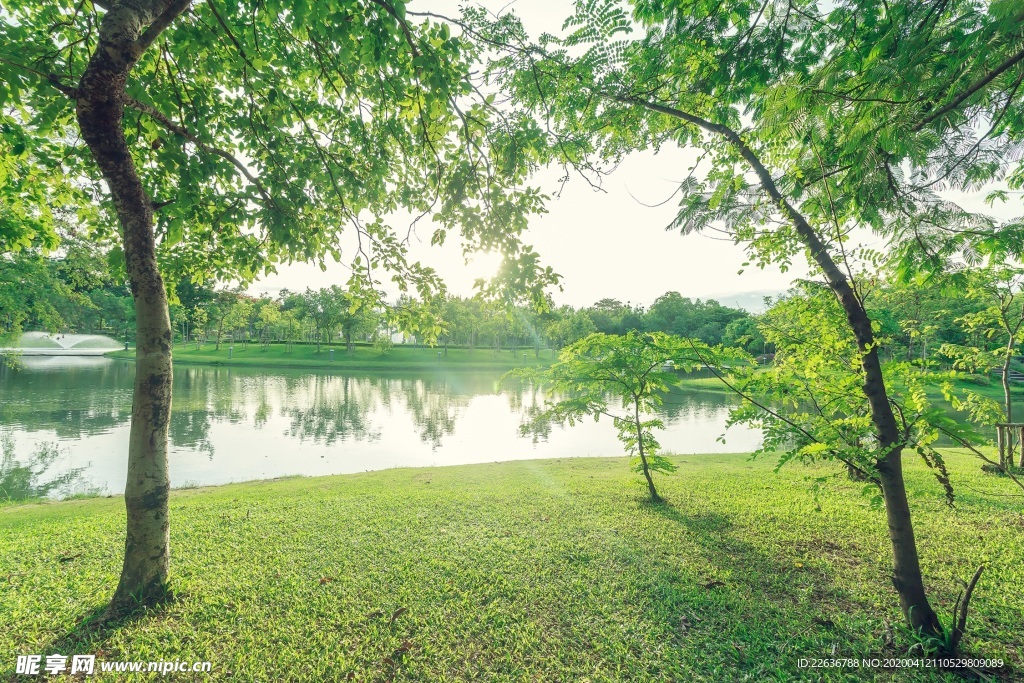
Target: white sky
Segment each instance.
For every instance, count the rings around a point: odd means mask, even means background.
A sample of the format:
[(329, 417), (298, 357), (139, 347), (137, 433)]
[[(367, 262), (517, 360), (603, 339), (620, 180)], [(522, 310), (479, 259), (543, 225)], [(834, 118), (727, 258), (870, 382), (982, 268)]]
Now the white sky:
[[(548, 206), (549, 212), (535, 219), (524, 238), (563, 279), (563, 291), (554, 293), (555, 302), (585, 307), (606, 296), (646, 306), (666, 291), (677, 291), (692, 298), (716, 298), (724, 304), (741, 303), (734, 294), (749, 292), (773, 292), (786, 289), (793, 278), (806, 274), (802, 266), (784, 275), (776, 269), (746, 269), (742, 277), (737, 274), (746, 258), (740, 246), (707, 235), (682, 235), (664, 230), (675, 214), (677, 200), (652, 208), (645, 206), (664, 202), (685, 175), (690, 153), (676, 149), (657, 154), (645, 153), (631, 156), (605, 182), (604, 192), (597, 192), (581, 179), (575, 177)], [(466, 266), (456, 241), (451, 240), (443, 247), (430, 247), (431, 227), (420, 225), (411, 247), (414, 257), (441, 273), (453, 294), (472, 295), (474, 279), (492, 275), (498, 264), (495, 258), (480, 258)], [(249, 288), (251, 292), (275, 295), (282, 288), (299, 290), (345, 283), (350, 275), (345, 265), (332, 262), (324, 273), (314, 264), (298, 264), (280, 267), (278, 274), (266, 276)], [(558, 189), (561, 169), (544, 172), (537, 182), (549, 193)]]
[[(648, 307), (661, 294), (673, 290), (692, 298), (715, 298), (723, 304), (758, 308), (762, 295), (785, 291), (795, 278), (806, 277), (808, 270), (801, 257), (787, 274), (772, 266), (762, 271), (752, 267), (738, 273), (746, 259), (742, 247), (716, 238), (715, 234), (682, 236), (664, 229), (674, 216), (678, 198), (666, 202), (693, 163), (693, 151), (667, 147), (658, 155), (648, 152), (631, 155), (604, 182), (604, 192), (596, 191), (580, 178), (571, 179), (560, 196), (549, 201), (548, 213), (534, 220), (524, 238), (556, 272), (563, 276), (563, 290), (553, 292), (555, 303), (585, 307), (606, 296)], [(450, 238), (445, 247), (429, 247), (432, 227), (423, 224), (412, 244), (412, 257), (438, 270), (453, 294), (472, 295), (474, 279), (493, 275), (498, 259), (485, 257), (465, 265), (458, 242)], [(312, 263), (281, 266), (277, 274), (265, 277), (249, 288), (250, 293), (275, 295), (283, 288), (299, 290), (346, 283), (350, 274), (342, 263), (330, 263), (325, 273)], [(511, 2), (486, 0), (482, 4), (496, 11), (508, 5), (521, 17), (533, 37), (543, 32), (560, 33), (562, 21), (572, 13), (572, 0), (520, 0)], [(411, 11), (431, 11), (455, 17), (458, 3), (451, 0), (414, 0), (408, 4)], [(540, 174), (533, 183), (550, 195), (558, 190), (562, 169), (550, 169)], [(979, 197), (950, 197), (972, 210), (986, 210)], [(351, 248), (343, 251), (343, 262), (353, 254)], [(1006, 206), (1006, 217), (1019, 212)]]
[[(724, 304), (741, 304), (736, 293), (772, 293), (787, 289), (793, 278), (805, 274), (802, 268), (783, 275), (776, 270), (747, 269), (742, 277), (736, 275), (745, 258), (741, 247), (705, 235), (684, 236), (663, 230), (675, 214), (677, 199), (652, 209), (642, 204), (661, 204), (675, 190), (692, 162), (692, 154), (680, 149), (664, 149), (661, 154), (643, 153), (630, 156), (604, 183), (604, 192), (597, 192), (580, 178), (571, 179), (560, 196), (549, 201), (548, 213), (534, 220), (523, 241), (534, 246), (545, 263), (563, 276), (563, 292), (553, 291), (555, 303), (586, 307), (605, 296), (647, 306), (668, 290), (693, 298), (716, 298)], [(466, 266), (457, 242), (450, 238), (444, 247), (430, 247), (431, 226), (422, 224), (412, 244), (413, 257), (437, 269), (454, 294), (473, 295), (473, 280), (491, 275), (497, 265), (496, 258), (482, 258)], [(330, 263), (324, 273), (314, 264), (281, 265), (278, 273), (262, 278), (249, 288), (251, 293), (276, 295), (282, 288), (301, 290), (345, 283), (350, 275), (343, 263)], [(572, 0), (520, 0), (511, 5), (533, 36), (545, 31), (558, 33), (564, 19), (572, 13)], [(450, 0), (414, 0), (408, 4), (411, 11), (434, 11), (455, 17), (458, 3)], [(533, 183), (550, 195), (559, 189), (561, 168), (543, 172)], [(500, 10), (507, 2), (483, 2), (494, 10)]]

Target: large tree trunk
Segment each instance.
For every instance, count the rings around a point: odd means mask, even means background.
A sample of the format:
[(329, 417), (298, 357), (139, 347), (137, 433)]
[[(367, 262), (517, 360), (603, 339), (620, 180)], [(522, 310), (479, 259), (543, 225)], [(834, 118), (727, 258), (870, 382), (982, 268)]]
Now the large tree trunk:
[(127, 78), (139, 55), (152, 40), (148, 35), (140, 42), (144, 30), (158, 21), (165, 25), (187, 7), (188, 3), (140, 2), (127, 6), (114, 4), (104, 16), (99, 29), (99, 43), (78, 86), (77, 117), (82, 135), (108, 185), (121, 228), (128, 275), (136, 309), (136, 365), (125, 496), (127, 527), (125, 554), (120, 581), (110, 605), (111, 614), (165, 597), (169, 568), (169, 552), (167, 436), (171, 402), (171, 351), (172, 335), (166, 294), (156, 261), (153, 208), (135, 168), (122, 126)]

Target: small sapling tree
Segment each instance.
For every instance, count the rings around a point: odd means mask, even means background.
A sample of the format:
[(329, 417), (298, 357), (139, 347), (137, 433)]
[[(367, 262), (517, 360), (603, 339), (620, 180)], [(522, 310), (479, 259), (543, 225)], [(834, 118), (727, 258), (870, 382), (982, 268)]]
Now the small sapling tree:
[[(599, 333), (591, 334), (562, 349), (557, 362), (545, 369), (525, 369), (513, 371), (507, 375), (536, 381), (544, 386), (548, 399), (543, 406), (532, 409), (521, 428), (522, 433), (546, 433), (553, 424), (575, 424), (585, 417), (610, 418), (618, 431), (618, 437), (633, 460), (631, 464), (645, 478), (651, 502), (658, 503), (664, 501), (656, 489), (652, 473), (672, 473), (678, 468), (672, 461), (659, 454), (660, 446), (654, 435), (655, 430), (665, 427), (653, 414), (662, 403), (664, 393), (679, 382), (678, 370), (690, 371), (712, 358), (721, 363), (724, 352), (690, 340), (659, 333), (644, 333), (632, 331), (622, 336)], [(742, 355), (738, 352), (733, 352), (734, 362)]]

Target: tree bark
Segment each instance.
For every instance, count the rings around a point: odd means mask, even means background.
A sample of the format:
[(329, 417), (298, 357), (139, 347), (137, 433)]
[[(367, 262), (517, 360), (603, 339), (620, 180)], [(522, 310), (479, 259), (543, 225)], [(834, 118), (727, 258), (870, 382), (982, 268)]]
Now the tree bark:
[(108, 611), (115, 614), (140, 604), (148, 604), (167, 596), (170, 552), (169, 547), (167, 438), (171, 401), (172, 367), (171, 363), (172, 337), (166, 292), (157, 266), (152, 203), (139, 179), (122, 126), (127, 76), (146, 47), (165, 26), (188, 7), (188, 2), (139, 2), (111, 5), (100, 23), (98, 44), (77, 88), (77, 118), (82, 136), (106, 181), (121, 228), (127, 270), (136, 310), (136, 365), (125, 494), (127, 529), (124, 561), (120, 579)]

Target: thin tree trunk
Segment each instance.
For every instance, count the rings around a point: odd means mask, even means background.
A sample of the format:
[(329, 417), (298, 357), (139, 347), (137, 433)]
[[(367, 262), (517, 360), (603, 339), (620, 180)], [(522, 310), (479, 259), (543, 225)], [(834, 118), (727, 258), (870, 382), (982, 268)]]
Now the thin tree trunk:
[(1019, 456), (1018, 467), (1024, 471), (1024, 429), (1022, 429), (1018, 436), (1019, 452)]
[[(1012, 399), (1009, 379), (1013, 348), (1013, 335), (1011, 334), (1010, 339), (1005, 352), (1003, 365), (1001, 369), (1001, 381), (1004, 397), (1005, 423), (1013, 423), (1012, 406)], [(999, 463), (1005, 467), (1012, 465), (1013, 459), (1013, 444), (1012, 431), (1007, 429), (1007, 442), (1005, 462)]]
[(660, 504), (663, 500), (656, 490), (645, 453), (642, 437), (642, 429), (639, 411), (638, 401), (634, 397), (634, 424), (636, 429), (637, 437), (638, 453), (641, 460), (642, 470), (648, 485), (651, 502)]
[(734, 147), (755, 172), (762, 187), (794, 227), (799, 238), (816, 264), (822, 269), (829, 285), (841, 304), (860, 350), (864, 381), (863, 390), (868, 402), (879, 445), (885, 455), (877, 462), (886, 509), (891, 545), (893, 549), (893, 583), (898, 593), (902, 610), (910, 627), (931, 635), (943, 634), (941, 624), (926, 598), (903, 478), (899, 429), (887, 393), (869, 317), (847, 278), (839, 268), (816, 232), (797, 209), (782, 195), (770, 173), (755, 153), (733, 129), (668, 106), (629, 98), (618, 98), (624, 102), (639, 105), (690, 123), (721, 137)]
[[(942, 627), (926, 596), (903, 476), (900, 431), (888, 397), (870, 319), (848, 280), (808, 224), (801, 217), (796, 230), (808, 245), (812, 256), (824, 272), (830, 286), (841, 303), (860, 350), (864, 381), (863, 391), (868, 401), (879, 446), (886, 454), (876, 462), (885, 505), (890, 540), (893, 553), (893, 584), (898, 594), (902, 611), (911, 627), (929, 634), (942, 634)], [(786, 203), (792, 215), (799, 215)]]
[(926, 596), (903, 476), (900, 431), (888, 397), (870, 319), (850, 282), (837, 265), (817, 234), (802, 215), (782, 196), (767, 170), (739, 137), (730, 130), (734, 139), (729, 138), (755, 170), (764, 188), (791, 221), (814, 261), (822, 270), (830, 287), (842, 306), (861, 353), (861, 362), (864, 380), (863, 391), (867, 399), (880, 448), (886, 453), (877, 463), (886, 511), (890, 540), (893, 553), (893, 584), (898, 594), (902, 611), (911, 627), (929, 634), (942, 634), (942, 627)]
[(120, 580), (108, 610), (114, 614), (141, 603), (149, 604), (167, 595), (170, 553), (169, 549), (167, 435), (171, 404), (172, 368), (172, 336), (166, 292), (156, 263), (153, 208), (135, 168), (122, 126), (127, 76), (142, 52), (159, 31), (189, 6), (188, 2), (140, 2), (128, 6), (116, 4), (104, 15), (99, 28), (99, 43), (81, 79), (77, 94), (77, 118), (82, 135), (107, 183), (121, 227), (127, 270), (136, 310), (136, 363), (125, 497), (127, 524), (125, 554)]

